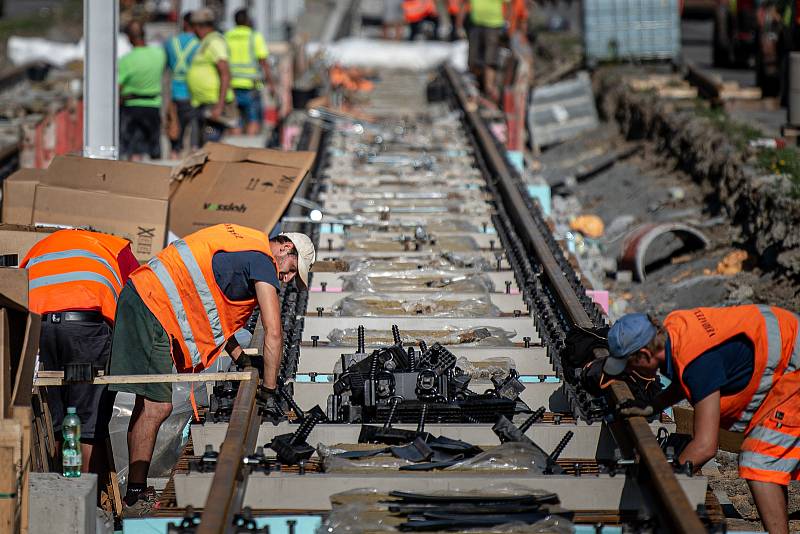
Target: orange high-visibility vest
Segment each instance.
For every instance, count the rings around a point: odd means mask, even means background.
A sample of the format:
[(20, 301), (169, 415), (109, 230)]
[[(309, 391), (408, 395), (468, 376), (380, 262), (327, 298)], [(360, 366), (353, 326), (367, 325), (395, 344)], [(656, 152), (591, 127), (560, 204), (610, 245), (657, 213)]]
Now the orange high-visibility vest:
[(115, 316), (117, 299), (124, 283), (118, 261), (119, 253), (129, 246), (129, 242), (121, 238), (91, 231), (70, 229), (55, 232), (35, 245), (23, 260), (19, 267), (27, 269), (29, 282), (29, 310), (41, 314), (72, 310), (95, 310), (101, 312), (104, 318), (112, 324)]
[(408, 23), (413, 23), (418, 22), (426, 18), (426, 17), (437, 16), (437, 12), (435, 0), (403, 0), (402, 8), (403, 8), (405, 19)]
[(745, 305), (723, 308), (699, 308), (672, 312), (665, 319), (664, 326), (669, 335), (673, 361), (676, 366), (680, 382), (688, 398), (689, 392), (683, 380), (683, 373), (687, 365), (708, 350), (738, 335), (746, 335), (752, 343), (755, 351), (754, 372), (747, 386), (737, 394), (721, 396), (720, 426), (735, 431), (749, 431), (760, 419), (791, 396), (796, 395), (800, 384), (800, 345), (798, 341), (799, 323), (796, 315), (784, 309), (761, 305)]
[(161, 324), (167, 333), (181, 348), (182, 355), (172, 354), (177, 369), (182, 372), (198, 372), (208, 367), (217, 357), (227, 340), (246, 323), (257, 303), (255, 298), (242, 301), (230, 301), (217, 286), (212, 267), (213, 256), (218, 252), (258, 251), (265, 254), (275, 263), (266, 233), (234, 224), (221, 224), (200, 230), (172, 243), (130, 276), (140, 297)]
[(448, 0), (448, 13), (452, 16), (458, 15), (463, 5), (465, 6), (465, 13), (468, 13), (470, 9), (470, 5), (468, 0)]
[(526, 0), (512, 0), (510, 6), (506, 6), (506, 9), (511, 9), (511, 13), (509, 19), (509, 31), (511, 34), (515, 33), (528, 18), (528, 11), (526, 3)]

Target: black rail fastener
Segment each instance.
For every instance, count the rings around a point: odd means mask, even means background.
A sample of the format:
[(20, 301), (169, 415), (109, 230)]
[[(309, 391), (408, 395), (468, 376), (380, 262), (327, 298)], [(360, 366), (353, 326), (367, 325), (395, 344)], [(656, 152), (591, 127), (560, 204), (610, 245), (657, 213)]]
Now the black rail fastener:
[(327, 282), (323, 281), (321, 283), (320, 281), (321, 292), (326, 292), (327, 286)]
[(424, 432), (427, 414), (428, 408), (428, 404), (423, 402), (421, 409), (419, 420), (416, 432), (420, 434)]
[(533, 424), (540, 422), (543, 418), (546, 412), (546, 407), (542, 406), (535, 411), (518, 427), (521, 433), (523, 434), (529, 430)]
[(402, 347), (402, 339), (400, 334), (398, 325), (392, 325), (391, 328), (394, 344), (400, 347)]
[(269, 446), (276, 452), (278, 461), (288, 465), (293, 465), (297, 464), (302, 460), (307, 460), (313, 455), (315, 451), (314, 447), (310, 446), (306, 441), (311, 432), (318, 423), (326, 420), (325, 412), (316, 404), (307, 414), (296, 431), (292, 433), (275, 436)]
[(396, 412), (398, 406), (403, 399), (400, 397), (396, 396), (391, 399), (390, 411), (385, 422), (383, 427), (383, 431), (386, 432), (390, 429), (394, 419)]
[(312, 336), (311, 337), (312, 343), (312, 347), (318, 347), (319, 337), (318, 335), (314, 335)]
[(332, 238), (328, 238), (327, 241), (328, 247), (328, 251), (332, 251), (333, 249), (333, 240)]
[(324, 307), (316, 307), (316, 309), (318, 317), (322, 317), (324, 309)]
[(357, 338), (358, 354), (365, 354), (365, 328), (363, 325), (359, 325), (357, 329)]
[(509, 280), (506, 281), (505, 282), (505, 293), (510, 295), (511, 291), (512, 282)]
[(526, 336), (524, 338), (523, 336), (524, 347), (526, 348), (530, 348), (531, 338), (532, 337)]

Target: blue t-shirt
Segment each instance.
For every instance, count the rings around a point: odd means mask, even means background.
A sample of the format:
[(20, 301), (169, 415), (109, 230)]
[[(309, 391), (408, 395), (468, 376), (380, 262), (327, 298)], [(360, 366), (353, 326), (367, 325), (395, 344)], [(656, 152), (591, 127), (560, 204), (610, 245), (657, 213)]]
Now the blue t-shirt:
[[(743, 390), (748, 384), (754, 372), (754, 348), (752, 342), (743, 334), (734, 337), (707, 351), (687, 365), (683, 373), (683, 381), (689, 391), (689, 402), (694, 405), (715, 391), (719, 390), (722, 396), (733, 395)], [(677, 379), (672, 361), (671, 343), (668, 338), (666, 346), (667, 376), (673, 381)]]
[(255, 251), (246, 251), (242, 252), (217, 252), (212, 259), (212, 269), (218, 286), (227, 298), (233, 301), (249, 300), (255, 298), (255, 282), (259, 281), (268, 283), (279, 290), (280, 286), (275, 266), (270, 258), (266, 254)]
[[(167, 66), (172, 72), (172, 80), (171, 85), (172, 99), (178, 101), (183, 101), (190, 100), (190, 95), (186, 79), (186, 74), (194, 56), (199, 47), (199, 41), (194, 33), (184, 32), (166, 41), (164, 46), (167, 56)], [(179, 54), (183, 56), (183, 61), (178, 65)]]

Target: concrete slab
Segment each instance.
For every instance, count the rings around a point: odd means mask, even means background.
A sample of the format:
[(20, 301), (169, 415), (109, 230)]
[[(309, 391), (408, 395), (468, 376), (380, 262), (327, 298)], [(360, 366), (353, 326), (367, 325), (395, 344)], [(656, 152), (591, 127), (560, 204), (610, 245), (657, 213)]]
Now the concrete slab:
[[(551, 423), (534, 424), (525, 434), (548, 452), (554, 450), (567, 431), (571, 431), (575, 434), (560, 457), (564, 458), (585, 459), (613, 459), (616, 445), (610, 432), (605, 424), (600, 423), (589, 425), (584, 422), (555, 424)], [(453, 439), (457, 439), (483, 447), (496, 446), (500, 443), (488, 424), (427, 424), (426, 430), (435, 436), (442, 435)], [(330, 446), (342, 443), (357, 443), (361, 425), (353, 424), (320, 424), (313, 429), (307, 441), (314, 446), (320, 443)], [(215, 450), (219, 450), (227, 430), (227, 423), (207, 423), (201, 424), (192, 424), (190, 429), (195, 451), (204, 451), (207, 444), (212, 445)], [(261, 425), (257, 440), (257, 445), (268, 445), (276, 435), (294, 432), (299, 425), (284, 422), (278, 425), (267, 423)], [(661, 426), (672, 432), (675, 427), (674, 423), (666, 424), (651, 424), (654, 435)], [(394, 425), (395, 428), (415, 430), (417, 425)]]
[[(330, 495), (359, 488), (373, 488), (386, 493), (395, 490), (408, 491), (469, 490), (484, 489), (502, 476), (502, 481), (535, 489), (544, 489), (558, 494), (564, 508), (582, 512), (619, 509), (624, 510), (638, 510), (648, 507), (642, 497), (642, 492), (635, 480), (625, 476), (540, 476), (499, 470), (495, 472), (470, 473), (439, 471), (430, 473), (378, 472), (365, 472), (341, 474), (310, 474), (302, 475), (282, 473), (254, 473), (249, 476), (243, 505), (255, 509), (330, 510)], [(204, 507), (214, 473), (175, 474), (174, 480), (178, 507)], [(705, 502), (707, 483), (706, 477), (678, 475), (678, 479), (693, 508)], [(575, 491), (576, 485), (580, 485), (581, 491)]]
[(361, 324), (368, 330), (390, 331), (393, 324), (397, 324), (401, 332), (406, 331), (441, 331), (448, 327), (471, 329), (479, 327), (492, 327), (501, 328), (514, 334), (510, 341), (517, 343), (523, 343), (523, 337), (530, 337), (531, 343), (537, 344), (539, 340), (531, 317), (455, 318), (399, 317), (354, 317), (308, 316), (304, 318), (303, 341), (311, 341), (311, 336), (318, 336), (320, 341), (326, 341), (330, 332), (334, 329), (356, 328)]
[[(561, 383), (526, 383), (526, 389), (520, 394), (520, 399), (533, 409), (544, 406), (551, 412), (570, 413), (569, 405), (565, 396), (561, 390)], [(333, 383), (311, 382), (294, 382), (294, 399), (304, 410), (318, 405), (325, 409), (329, 395), (333, 393)], [(471, 383), (471, 389), (478, 392), (493, 388), (492, 383), (476, 381)]]
[(30, 534), (52, 534), (57, 531), (61, 534), (95, 534), (97, 523), (96, 505), (97, 493), (97, 475), (85, 473), (76, 478), (67, 478), (55, 473), (41, 473), (31, 472), (30, 476), (29, 491), (30, 491), (29, 530)]
[[(543, 347), (533, 346), (529, 348), (519, 347), (501, 347), (495, 348), (473, 347), (464, 347), (456, 345), (447, 348), (457, 357), (463, 357), (472, 362), (479, 362), (498, 357), (507, 357), (512, 359), (518, 372), (522, 375), (536, 375), (551, 376), (555, 375), (551, 364), (547, 358), (546, 351)], [(332, 373), (334, 366), (339, 360), (341, 354), (354, 352), (356, 348), (338, 347), (313, 347), (301, 346), (297, 373), (304, 374), (311, 372), (324, 373)]]
[[(360, 294), (359, 293), (343, 292), (336, 292), (311, 292), (309, 296), (307, 313), (315, 315), (317, 306), (322, 308), (329, 313), (341, 299)], [(493, 305), (497, 307), (501, 312), (510, 314), (517, 310), (525, 314), (529, 312), (520, 294), (491, 293), (489, 297)], [(408, 292), (402, 293), (382, 292), (379, 294), (397, 298), (399, 300), (418, 300), (432, 297), (430, 293), (422, 293)], [(453, 293), (442, 293), (447, 300), (461, 301), (478, 298), (481, 294)]]
[[(316, 273), (311, 272), (311, 293), (321, 291), (322, 283), (326, 283), (326, 291), (331, 292), (341, 291), (343, 281), (343, 277), (353, 274), (345, 272), (337, 273), (322, 272)], [(503, 271), (491, 271), (482, 273), (491, 280), (496, 293), (505, 293), (505, 285), (507, 281), (511, 282), (512, 291), (519, 292), (519, 287), (517, 284), (513, 271), (507, 270)], [(453, 271), (453, 276), (458, 276), (460, 271)]]

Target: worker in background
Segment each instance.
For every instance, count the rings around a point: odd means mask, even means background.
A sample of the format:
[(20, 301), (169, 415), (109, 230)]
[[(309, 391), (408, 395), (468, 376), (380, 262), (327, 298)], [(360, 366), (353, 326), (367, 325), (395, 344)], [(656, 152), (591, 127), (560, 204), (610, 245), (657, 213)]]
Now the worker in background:
[[(274, 393), (283, 347), (278, 291), (281, 284), (297, 280), (300, 287), (306, 289), (310, 269), (315, 260), (314, 246), (306, 235), (297, 233), (281, 234), (270, 240), (264, 232), (233, 224), (221, 224), (198, 231), (174, 242), (134, 273), (120, 295), (110, 363), (110, 374), (171, 374), (173, 366), (181, 373), (199, 372), (212, 364), (223, 348), (237, 361), (243, 352), (234, 338), (235, 332), (243, 327), (257, 304), (264, 331), (263, 378), (265, 387)], [(171, 412), (172, 386), (167, 383), (153, 384), (122, 384), (110, 386), (112, 390), (134, 393), (136, 397), (128, 434), (129, 458), (130, 464), (124, 514), (129, 517), (147, 514), (155, 502), (155, 492), (145, 487), (158, 429)]]
[(143, 156), (148, 156), (152, 159), (161, 159), (161, 131), (162, 79), (166, 62), (166, 57), (163, 48), (146, 46), (143, 28), (141, 22), (133, 21), (127, 26), (127, 34), (133, 49), (119, 59), (118, 72), (119, 93), (121, 98), (120, 117), (120, 157), (124, 159), (141, 160)]
[(200, 125), (200, 146), (208, 141), (219, 141), (231, 122), (231, 109), (227, 104), (232, 104), (234, 98), (230, 86), (229, 52), (224, 36), (215, 30), (215, 17), (213, 11), (207, 7), (192, 11), (191, 20), (193, 31), (200, 40), (200, 44), (187, 73), (187, 82), (195, 117)]
[(516, 36), (527, 41), (529, 14), (527, 0), (511, 0), (510, 4), (507, 4), (507, 9), (509, 9), (510, 13), (508, 17), (509, 25), (508, 31), (510, 36)]
[(471, 27), (468, 34), (469, 47), (468, 56), (468, 65), (470, 70), (476, 77), (483, 91), (493, 102), (498, 103), (500, 98), (497, 82), (497, 72), (499, 57), (499, 44), (501, 35), (508, 22), (510, 15), (510, 9), (504, 9), (509, 0), (470, 0), (470, 19)]
[(469, 9), (469, 0), (447, 0), (447, 7), (450, 18), (451, 26), (450, 41), (454, 41), (466, 38), (470, 26)]
[(382, 35), (384, 39), (401, 40), (403, 36), (405, 24), (403, 8), (403, 0), (384, 0), (382, 19)]
[(200, 42), (191, 29), (191, 12), (183, 14), (182, 23), (182, 32), (168, 40), (165, 44), (165, 49), (167, 60), (167, 66), (171, 72), (171, 101), (168, 112), (174, 122), (173, 133), (170, 137), (172, 159), (179, 159), (183, 151), (185, 136), (188, 130), (190, 132), (191, 148), (196, 149), (199, 144), (197, 127), (193, 125), (193, 109), (186, 79), (189, 67), (199, 46)]
[(263, 110), (261, 92), (265, 79), (271, 92), (275, 94), (275, 87), (267, 60), (268, 50), (263, 35), (252, 28), (252, 22), (249, 17), (246, 9), (240, 9), (234, 14), (235, 27), (225, 33), (225, 39), (227, 43), (230, 55), (231, 85), (234, 91), (236, 103), (239, 110), (241, 128), (232, 129), (231, 133), (240, 134), (243, 128), (247, 135), (256, 135), (260, 133), (263, 116)]
[[(139, 267), (127, 240), (102, 233), (71, 229), (56, 231), (36, 244), (22, 261), (20, 267), (27, 269), (29, 284), (29, 309), (42, 317), (39, 345), (39, 360), (42, 370), (62, 371), (67, 363), (90, 363), (96, 368), (104, 369), (109, 359), (117, 299), (131, 272)], [(113, 395), (110, 399), (105, 385), (73, 384), (45, 388), (56, 439), (61, 442), (61, 426), (67, 407), (74, 406), (81, 421), (82, 472), (108, 473), (105, 440), (108, 435), (108, 426), (112, 413)]]
[(797, 315), (780, 308), (762, 305), (744, 305), (731, 307), (678, 310), (670, 313), (661, 325), (642, 314), (626, 314), (611, 327), (608, 337), (609, 355), (603, 370), (610, 375), (618, 375), (627, 370), (654, 377), (658, 371), (672, 383), (649, 404), (641, 400), (629, 400), (617, 407), (621, 415), (650, 417), (685, 398), (694, 406), (694, 437), (678, 457), (681, 463), (690, 462), (698, 468), (717, 454), (719, 427), (746, 434), (739, 457), (739, 475), (748, 482), (763, 524), (771, 534), (788, 533), (787, 488), (790, 481), (800, 479), (800, 343), (800, 325)]
[(418, 35), (424, 35), (424, 26), (426, 23), (432, 26), (432, 37), (434, 40), (438, 39), (439, 17), (435, 0), (403, 0), (402, 7), (405, 20), (409, 25), (410, 28), (409, 41), (415, 41)]

